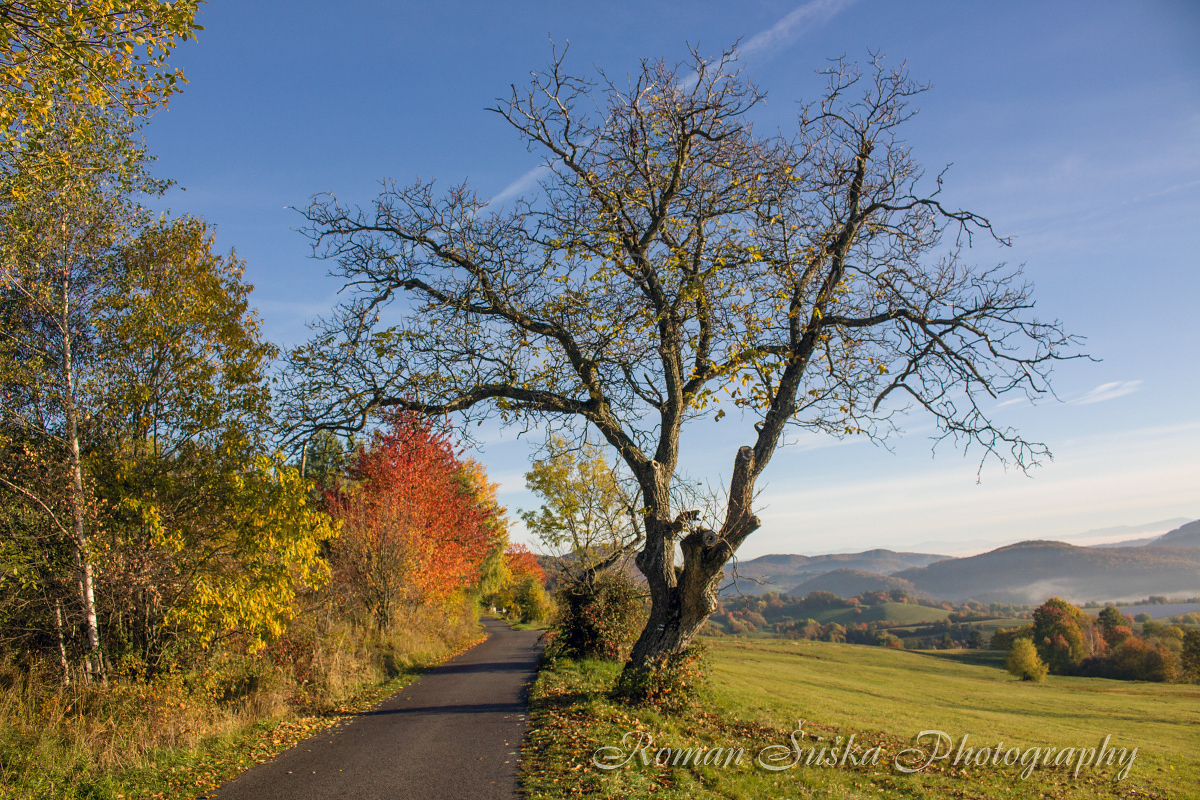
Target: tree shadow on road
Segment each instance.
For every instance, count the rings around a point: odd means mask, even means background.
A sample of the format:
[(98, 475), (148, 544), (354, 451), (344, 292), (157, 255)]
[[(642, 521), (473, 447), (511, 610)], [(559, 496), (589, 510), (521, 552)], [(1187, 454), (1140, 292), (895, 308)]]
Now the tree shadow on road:
[(448, 714), (476, 714), (499, 713), (519, 714), (524, 715), (527, 711), (527, 705), (522, 702), (474, 704), (427, 706), (389, 708), (375, 709), (359, 713), (355, 716), (363, 717), (389, 715), (407, 715), (418, 716)]

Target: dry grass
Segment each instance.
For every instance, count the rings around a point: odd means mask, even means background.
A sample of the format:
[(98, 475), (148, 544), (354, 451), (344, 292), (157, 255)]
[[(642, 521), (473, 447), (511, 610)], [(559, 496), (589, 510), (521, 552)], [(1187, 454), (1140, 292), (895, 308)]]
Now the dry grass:
[(0, 662), (0, 798), (73, 798), (192, 797), (361, 706), (379, 699), (415, 677), (420, 671), (477, 638), (478, 626), (473, 614), (466, 607), (436, 612), (411, 612), (386, 636), (329, 618), (297, 622), (284, 640), (256, 655), (216, 650), (191, 669), (178, 669), (148, 681), (120, 677), (98, 685), (77, 681), (63, 688), (52, 671), (20, 666), (11, 659)]

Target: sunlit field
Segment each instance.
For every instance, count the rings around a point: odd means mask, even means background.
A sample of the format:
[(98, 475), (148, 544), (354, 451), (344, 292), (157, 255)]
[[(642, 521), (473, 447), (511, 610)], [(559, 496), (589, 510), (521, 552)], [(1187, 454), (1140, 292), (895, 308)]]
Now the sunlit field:
[[(525, 766), (527, 787), (534, 797), (566, 797), (585, 791), (607, 796), (722, 797), (808, 796), (853, 798), (906, 795), (939, 797), (1078, 798), (1141, 795), (1176, 798), (1199, 798), (1200, 750), (1195, 745), (1200, 716), (1200, 687), (1052, 676), (1043, 684), (1022, 683), (1009, 676), (994, 653), (974, 651), (903, 652), (884, 648), (815, 642), (708, 639), (710, 696), (700, 709), (668, 719), (648, 710), (632, 711), (607, 699), (603, 691), (619, 666), (601, 662), (561, 663), (541, 676), (535, 690), (534, 731)], [(674, 760), (682, 749), (701, 747), (745, 748), (741, 764), (656, 767), (655, 757)], [(592, 756), (603, 745), (612, 759), (624, 751), (629, 761), (617, 769), (599, 770)], [(856, 747), (845, 762), (830, 753), (853, 734)], [(1112, 762), (1098, 767), (1089, 751), (1098, 750), (1106, 739)], [(936, 754), (946, 757), (933, 759), (936, 733), (915, 741), (922, 730), (946, 733)], [(862, 765), (863, 755), (877, 745), (880, 753), (874, 764)], [(640, 731), (624, 741), (626, 731)]]

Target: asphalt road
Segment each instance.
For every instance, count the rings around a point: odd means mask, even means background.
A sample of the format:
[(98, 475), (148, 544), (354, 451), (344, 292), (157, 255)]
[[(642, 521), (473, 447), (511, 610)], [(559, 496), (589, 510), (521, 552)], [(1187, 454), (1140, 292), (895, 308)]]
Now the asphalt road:
[(488, 640), (434, 669), (372, 709), (303, 742), (263, 764), (253, 768), (204, 797), (220, 800), (400, 800), (509, 799), (518, 797), (518, 769), (520, 749), (527, 729), (527, 686), (533, 678), (541, 651), (538, 631), (514, 631), (502, 622), (484, 619)]

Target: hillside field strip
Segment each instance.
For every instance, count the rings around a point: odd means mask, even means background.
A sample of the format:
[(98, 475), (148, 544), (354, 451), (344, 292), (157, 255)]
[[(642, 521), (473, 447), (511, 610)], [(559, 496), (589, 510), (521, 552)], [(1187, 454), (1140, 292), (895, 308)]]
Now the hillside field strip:
[[(550, 798), (596, 794), (603, 797), (764, 797), (1103, 798), (1115, 797), (1200, 798), (1200, 686), (1050, 676), (1044, 684), (1022, 683), (1007, 674), (998, 655), (982, 651), (909, 652), (877, 647), (808, 641), (707, 638), (708, 666), (704, 701), (673, 716), (610, 701), (606, 692), (619, 671), (617, 663), (560, 661), (541, 674), (534, 688), (532, 730), (523, 768), (529, 795)], [(699, 754), (719, 748), (723, 757), (741, 747), (746, 755), (735, 763), (695, 762)], [(880, 753), (873, 765), (840, 758), (853, 734), (857, 760), (876, 745)], [(1088, 763), (1088, 750), (1113, 753), (1127, 765)]]

